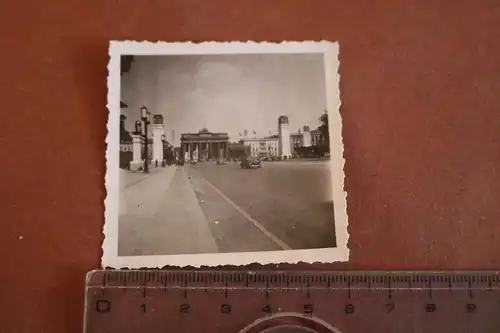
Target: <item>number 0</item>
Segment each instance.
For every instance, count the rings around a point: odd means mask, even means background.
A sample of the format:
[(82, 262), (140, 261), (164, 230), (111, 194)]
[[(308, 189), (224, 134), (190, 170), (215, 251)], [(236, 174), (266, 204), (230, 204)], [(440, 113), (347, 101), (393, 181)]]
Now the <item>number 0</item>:
[(221, 307), (221, 312), (224, 313), (229, 313), (233, 310), (232, 309), (230, 304), (222, 304)]
[(106, 300), (98, 300), (96, 304), (96, 311), (99, 312), (103, 313), (108, 312), (110, 311), (111, 305), (110, 301)]
[(349, 304), (346, 304), (344, 309), (345, 313), (350, 314), (351, 314), (355, 312), (355, 306), (353, 304), (347, 303)]

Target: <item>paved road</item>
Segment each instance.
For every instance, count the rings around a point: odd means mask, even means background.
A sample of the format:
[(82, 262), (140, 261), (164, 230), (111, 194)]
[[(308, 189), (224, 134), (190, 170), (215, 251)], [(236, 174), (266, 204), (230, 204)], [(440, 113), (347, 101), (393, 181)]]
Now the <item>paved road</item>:
[(166, 168), (158, 168), (147, 175), (143, 174), (122, 174), (123, 186), (120, 201), (120, 208), (118, 240), (118, 254), (121, 256), (216, 253), (218, 249), (202, 210), (193, 191), (191, 184), (185, 171), (182, 167), (171, 166)]
[(331, 199), (331, 185), (327, 161), (295, 161), (285, 162), (266, 162), (261, 169), (243, 170), (235, 162), (224, 165), (216, 165), (212, 163), (201, 163), (184, 167), (217, 244), (219, 252), (261, 251), (285, 249), (301, 249), (331, 247), (335, 245), (333, 205)]

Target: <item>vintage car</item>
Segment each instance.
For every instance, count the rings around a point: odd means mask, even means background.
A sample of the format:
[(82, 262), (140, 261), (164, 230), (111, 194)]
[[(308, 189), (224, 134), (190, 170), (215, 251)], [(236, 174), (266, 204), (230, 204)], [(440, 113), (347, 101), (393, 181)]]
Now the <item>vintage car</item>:
[(250, 156), (243, 159), (242, 160), (240, 164), (241, 168), (247, 169), (254, 168), (260, 168), (262, 167), (262, 163), (260, 159), (256, 157), (250, 157)]

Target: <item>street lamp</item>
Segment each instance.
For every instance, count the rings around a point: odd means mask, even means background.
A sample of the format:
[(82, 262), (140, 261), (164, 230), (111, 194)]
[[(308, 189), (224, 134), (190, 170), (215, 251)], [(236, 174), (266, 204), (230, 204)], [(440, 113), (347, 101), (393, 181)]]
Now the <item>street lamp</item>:
[(142, 106), (140, 110), (141, 112), (141, 119), (144, 124), (144, 135), (145, 147), (144, 151), (145, 155), (144, 174), (149, 172), (149, 164), (148, 143), (149, 145), (148, 138), (148, 126), (150, 123), (150, 113), (146, 107)]
[(165, 167), (166, 153), (166, 136), (163, 134), (162, 133), (161, 139), (162, 143), (163, 153), (162, 166)]
[(139, 120), (138, 119), (135, 123), (135, 134), (140, 135), (142, 135), (142, 122)]

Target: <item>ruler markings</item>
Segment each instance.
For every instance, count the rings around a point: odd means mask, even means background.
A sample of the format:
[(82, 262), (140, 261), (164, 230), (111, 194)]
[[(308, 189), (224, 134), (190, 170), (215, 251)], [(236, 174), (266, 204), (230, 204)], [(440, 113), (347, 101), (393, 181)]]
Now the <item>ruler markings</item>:
[[(321, 291), (336, 290), (349, 292), (350, 291), (392, 291), (408, 291), (408, 288), (380, 287), (373, 288), (355, 287), (314, 287), (271, 287), (267, 288), (270, 291), (283, 291), (287, 290), (296, 291), (307, 291), (307, 289), (317, 291)], [(266, 287), (233, 287), (235, 286), (227, 287), (220, 287), (212, 286), (206, 287), (186, 286), (188, 287), (172, 285), (174, 286), (167, 286), (161, 289), (195, 290), (218, 290), (222, 291), (226, 290), (230, 291), (253, 290), (260, 290), (265, 291)], [(160, 289), (158, 286), (109, 286), (105, 287), (99, 286), (88, 286), (88, 290), (116, 289), (117, 290), (122, 289), (127, 290)], [(495, 287), (491, 288), (485, 287), (481, 287), (470, 289), (466, 287), (458, 287), (456, 288), (452, 288), (452, 291), (463, 291), (468, 293), (470, 290), (475, 291), (500, 291), (500, 287)], [(415, 291), (429, 292), (429, 287), (414, 287), (410, 290)], [(443, 287), (433, 287), (432, 291), (447, 291), (450, 289)]]
[[(226, 319), (218, 318), (219, 322), (228, 320), (237, 323), (239, 314), (244, 309), (255, 311), (255, 315), (271, 315), (292, 309), (310, 318), (319, 316), (330, 321), (333, 314), (343, 330), (358, 333), (349, 326), (361, 324), (366, 320), (353, 319), (360, 314), (369, 318), (372, 314), (377, 318), (367, 327), (387, 328), (396, 325), (390, 332), (401, 332), (396, 328), (409, 330), (426, 326), (429, 333), (446, 332), (462, 333), (473, 331), (472, 324), (484, 327), (475, 331), (488, 333), (489, 319), (500, 322), (496, 313), (500, 313), (500, 284), (498, 272), (461, 272), (455, 273), (391, 272), (277, 272), (183, 271), (132, 271), (121, 271), (95, 272), (87, 281), (86, 316), (85, 333), (100, 332), (99, 323), (107, 327), (116, 327), (109, 332), (137, 333), (138, 327), (124, 326), (121, 331), (117, 329), (123, 320), (108, 321), (115, 313), (116, 318), (127, 318), (138, 323), (164, 325), (174, 321), (186, 326), (186, 321), (176, 317), (172, 311), (177, 311), (180, 316), (196, 316), (197, 311), (217, 311)], [(215, 332), (219, 324), (199, 321), (206, 333)], [(214, 292), (204, 298), (194, 294), (187, 299), (188, 292)], [(240, 292), (263, 293), (265, 297), (260, 296), (260, 301), (246, 293)], [(395, 313), (388, 322), (383, 320), (383, 313)], [(447, 313), (452, 316), (444, 321), (435, 316)], [(238, 332), (242, 324), (234, 324), (233, 330)], [(156, 330), (144, 329), (152, 332), (170, 331), (164, 328)], [(161, 319), (166, 310), (170, 321)], [(430, 328), (437, 324), (439, 320), (441, 330)], [(167, 295), (156, 293), (161, 288)], [(145, 315), (148, 321), (142, 322), (140, 318)], [(416, 311), (421, 311), (425, 317), (420, 317)], [(113, 292), (121, 289), (125, 294)], [(449, 292), (458, 292), (451, 297)], [(407, 316), (399, 316), (407, 311)]]
[[(307, 280), (315, 284), (324, 284), (330, 282), (330, 284), (347, 283), (347, 279), (355, 283), (387, 284), (389, 280), (395, 283), (429, 283), (441, 283), (456, 284), (465, 283), (473, 285), (478, 283), (491, 285), (500, 282), (497, 274), (492, 274), (480, 276), (462, 275), (454, 276), (432, 275), (424, 276), (420, 274), (386, 275), (378, 275), (346, 274), (299, 274), (301, 273), (289, 274), (281, 273), (269, 276), (262, 273), (242, 273), (234, 274), (214, 272), (202, 272), (194, 274), (183, 272), (143, 272), (129, 271), (121, 271), (114, 273), (106, 273), (97, 279), (101, 285), (105, 286), (117, 284), (125, 285), (144, 284), (171, 284), (188, 282), (188, 284), (201, 282), (208, 277), (211, 283), (223, 283), (226, 281), (231, 284), (238, 283), (245, 281), (249, 284), (254, 283), (263, 283), (268, 280), (271, 284), (282, 283), (285, 279), (288, 284), (303, 284)], [(96, 284), (93, 279), (89, 284)]]

